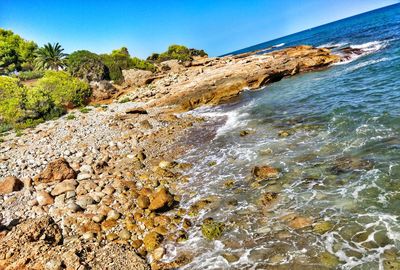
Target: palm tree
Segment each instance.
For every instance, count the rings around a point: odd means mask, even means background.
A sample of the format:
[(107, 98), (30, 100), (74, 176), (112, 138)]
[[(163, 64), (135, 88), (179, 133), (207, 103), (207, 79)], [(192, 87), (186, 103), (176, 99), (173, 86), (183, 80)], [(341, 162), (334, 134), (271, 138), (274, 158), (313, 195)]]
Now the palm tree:
[(46, 69), (57, 70), (63, 69), (65, 66), (65, 58), (68, 54), (63, 53), (64, 50), (59, 43), (52, 44), (48, 43), (43, 46), (36, 51), (35, 67), (40, 70)]

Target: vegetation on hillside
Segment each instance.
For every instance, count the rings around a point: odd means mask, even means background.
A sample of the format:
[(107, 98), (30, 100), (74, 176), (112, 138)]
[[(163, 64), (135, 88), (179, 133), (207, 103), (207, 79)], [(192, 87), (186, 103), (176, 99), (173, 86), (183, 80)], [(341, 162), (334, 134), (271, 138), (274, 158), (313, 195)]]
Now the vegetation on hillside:
[(18, 35), (14, 34), (12, 31), (6, 30), (0, 28), (0, 74), (7, 74), (14, 71), (29, 70), (33, 70), (33, 62), (35, 58), (34, 52), (36, 51), (38, 47), (37, 44), (31, 41), (27, 41), (22, 38)]
[(0, 126), (8, 125), (15, 127), (28, 127), (40, 122), (58, 117), (65, 113), (67, 108), (78, 107), (84, 105), (86, 100), (90, 97), (91, 91), (88, 84), (78, 79), (63, 71), (46, 71), (44, 77), (38, 80), (34, 87), (23, 86), (18, 79), (5, 76), (0, 76)]
[(206, 54), (204, 50), (190, 49), (182, 45), (175, 45), (175, 44), (168, 47), (167, 51), (160, 54), (156, 53), (154, 53), (146, 59), (149, 61), (154, 62), (161, 62), (174, 59), (181, 61), (191, 61), (195, 56), (199, 56), (203, 57), (208, 55)]
[[(190, 49), (181, 45), (171, 45), (166, 52), (150, 55), (146, 61), (136, 57), (132, 57), (126, 47), (114, 50), (109, 54), (98, 55), (86, 50), (79, 50), (67, 55), (59, 43), (48, 43), (39, 48), (35, 42), (26, 40), (11, 31), (0, 28), (0, 132), (7, 130), (11, 127), (18, 128), (32, 126), (45, 120), (60, 116), (65, 113), (66, 109), (83, 106), (91, 95), (91, 90), (87, 82), (105, 80), (111, 80), (119, 84), (123, 82), (122, 69), (136, 69), (156, 71), (155, 63), (173, 59), (181, 61), (190, 61), (196, 56), (208, 56), (203, 50)], [(29, 82), (29, 86), (21, 84), (21, 81), (34, 80), (38, 81)]]

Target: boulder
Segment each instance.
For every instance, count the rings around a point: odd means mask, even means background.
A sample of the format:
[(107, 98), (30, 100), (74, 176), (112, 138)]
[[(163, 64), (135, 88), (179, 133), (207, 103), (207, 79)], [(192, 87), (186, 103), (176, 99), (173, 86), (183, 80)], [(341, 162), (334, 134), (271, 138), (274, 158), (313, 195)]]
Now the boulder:
[(185, 66), (181, 64), (178, 60), (172, 59), (174, 60), (168, 60), (161, 63), (160, 62), (160, 67), (162, 71), (166, 71), (176, 73), (178, 73), (184, 70), (185, 70)]
[(153, 77), (153, 72), (149, 71), (134, 69), (131, 69), (127, 70), (122, 70), (122, 75), (123, 73), (124, 80), (127, 85), (137, 87), (141, 87), (152, 82), (154, 78)]
[(167, 209), (172, 206), (172, 205), (174, 201), (173, 197), (168, 190), (169, 189), (163, 188), (160, 189), (160, 190), (153, 194), (153, 198), (150, 203), (149, 208), (149, 209), (153, 211), (158, 210)]
[(90, 82), (90, 86), (92, 90), (92, 98), (91, 96), (92, 101), (100, 101), (112, 98), (118, 91), (109, 81), (103, 80), (101, 81), (94, 81)]
[(9, 176), (7, 177), (6, 177), (0, 181), (0, 194), (7, 194), (12, 192), (21, 190), (24, 186), (23, 182), (17, 178), (13, 176)]
[(36, 184), (43, 183), (47, 183), (61, 181), (68, 179), (75, 179), (77, 175), (75, 171), (71, 168), (69, 164), (64, 158), (60, 158), (48, 164), (44, 171), (43, 171), (33, 179)]

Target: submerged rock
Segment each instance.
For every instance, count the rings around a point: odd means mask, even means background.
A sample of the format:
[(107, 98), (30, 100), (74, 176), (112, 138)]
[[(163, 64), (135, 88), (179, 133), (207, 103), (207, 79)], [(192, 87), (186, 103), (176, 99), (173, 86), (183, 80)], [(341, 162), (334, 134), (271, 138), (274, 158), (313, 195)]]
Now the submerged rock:
[(214, 221), (212, 218), (206, 218), (203, 222), (201, 228), (202, 233), (203, 237), (209, 240), (213, 240), (217, 239), (221, 237), (225, 226), (224, 225), (223, 223)]
[(266, 166), (255, 166), (252, 170), (252, 174), (255, 179), (258, 180), (275, 179), (279, 177), (279, 170), (276, 168), (270, 166), (264, 165)]

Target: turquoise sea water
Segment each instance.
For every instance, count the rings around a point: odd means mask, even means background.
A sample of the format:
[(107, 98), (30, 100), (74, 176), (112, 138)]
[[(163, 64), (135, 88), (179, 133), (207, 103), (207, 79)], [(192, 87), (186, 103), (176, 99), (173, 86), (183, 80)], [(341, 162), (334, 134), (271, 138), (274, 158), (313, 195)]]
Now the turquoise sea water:
[[(181, 159), (194, 164), (189, 183), (182, 187), (183, 193), (182, 206), (187, 207), (202, 198), (210, 197), (217, 201), (210, 210), (201, 212), (200, 216), (194, 219), (196, 227), (185, 244), (169, 248), (170, 259), (180, 253), (191, 253), (195, 260), (184, 269), (400, 269), (400, 4), (389, 7), (326, 25), (239, 51), (262, 50), (267, 51), (300, 44), (329, 47), (336, 51), (349, 46), (363, 50), (361, 55), (354, 54), (349, 60), (323, 71), (304, 74), (285, 79), (257, 91), (244, 92), (236, 101), (221, 106), (198, 110), (197, 114), (209, 116), (215, 119), (225, 119), (224, 124), (219, 125), (216, 136), (206, 144), (201, 137), (192, 136), (193, 150)], [(227, 228), (221, 239), (212, 242), (202, 239), (199, 225), (204, 217), (211, 217), (226, 224)], [(281, 172), (280, 179), (267, 181), (256, 188), (249, 177), (254, 166), (264, 164), (279, 168)], [(257, 203), (258, 198), (267, 191), (279, 192), (278, 203), (265, 211)], [(313, 225), (297, 230), (290, 228), (288, 219), (295, 216), (310, 218)], [(318, 232), (314, 227), (319, 224), (329, 224), (329, 231)], [(235, 182), (233, 188), (226, 188), (223, 183), (231, 179)], [(239, 136), (240, 130), (250, 130), (250, 134), (243, 137)], [(291, 136), (283, 137), (278, 135), (280, 131), (287, 131)], [(233, 258), (230, 263), (227, 254)]]

